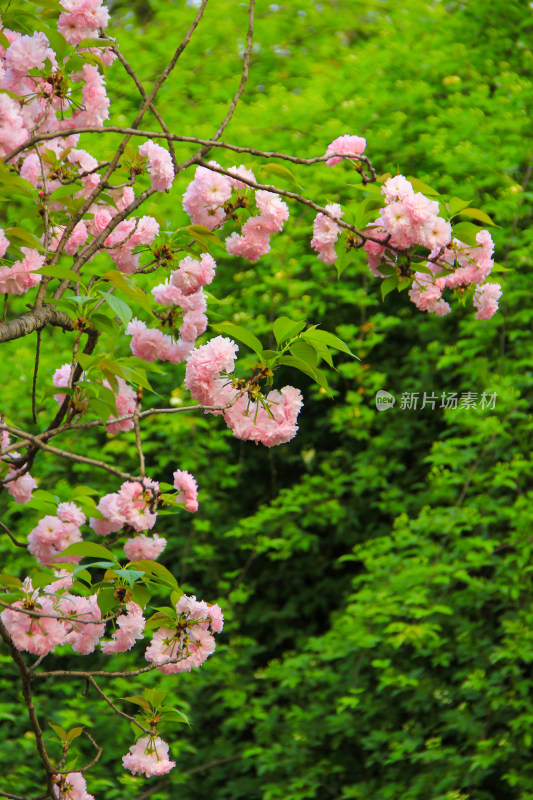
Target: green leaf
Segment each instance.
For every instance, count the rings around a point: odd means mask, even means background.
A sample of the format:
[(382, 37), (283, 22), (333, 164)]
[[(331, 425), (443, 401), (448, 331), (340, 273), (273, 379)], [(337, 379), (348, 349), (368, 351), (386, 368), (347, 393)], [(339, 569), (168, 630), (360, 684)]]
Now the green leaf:
[(274, 321), (273, 326), (273, 332), (277, 343), (280, 344), (283, 342), (292, 338), (302, 331), (305, 326), (305, 321), (294, 321), (285, 316), (281, 316)]
[(231, 322), (223, 322), (211, 326), (216, 330), (237, 340), (245, 344), (260, 357), (261, 357), (263, 350), (261, 343), (257, 337), (246, 329)]
[(146, 698), (142, 695), (135, 695), (133, 696), (126, 696), (119, 699), (121, 699), (132, 703), (139, 706), (149, 712), (151, 711), (150, 705)]
[(278, 364), (283, 365), (290, 366), (297, 369), (310, 377), (320, 386), (326, 389), (328, 388), (327, 379), (320, 369), (312, 366), (300, 359), (293, 356), (283, 356), (278, 359)]
[(111, 588), (106, 588), (102, 589), (98, 592), (97, 601), (99, 607), (102, 615), (103, 616), (107, 615), (109, 611), (118, 606), (118, 601), (115, 595), (115, 587)]
[(421, 192), (425, 195), (430, 196), (439, 197), (440, 193), (428, 185), (416, 178), (411, 178), (410, 176), (409, 180), (415, 192)]
[(149, 703), (157, 710), (161, 704), (164, 700), (167, 695), (166, 691), (153, 688), (149, 688), (145, 690), (145, 696)]
[(78, 49), (79, 48), (105, 47), (106, 48), (110, 46), (110, 43), (105, 40), (101, 38), (95, 37), (89, 37), (80, 41), (77, 45)]
[(133, 317), (133, 313), (129, 305), (118, 297), (112, 294), (101, 292), (100, 293), (107, 304), (120, 319), (123, 325), (126, 327)]
[(63, 279), (67, 279), (70, 281), (78, 283), (82, 283), (81, 277), (66, 267), (46, 265), (37, 271), (41, 274), (48, 277)]
[(286, 167), (280, 164), (274, 163), (271, 163), (261, 166), (260, 172), (269, 175), (274, 175), (285, 179), (298, 188), (302, 188), (293, 173)]
[(147, 588), (138, 583), (133, 586), (132, 591), (132, 600), (137, 603), (140, 607), (144, 609), (151, 598), (151, 594)]
[(185, 231), (194, 239), (205, 246), (209, 243), (220, 248), (226, 249), (225, 248), (222, 242), (213, 232), (203, 225), (193, 224), (180, 229), (181, 230)]
[(49, 725), (56, 734), (60, 740), (61, 742), (65, 742), (67, 739), (67, 733), (62, 727), (49, 723)]
[(381, 291), (382, 299), (384, 300), (386, 296), (398, 286), (398, 275), (393, 275), (383, 280), (381, 287)]
[(479, 246), (476, 240), (476, 235), (480, 232), (480, 228), (469, 222), (460, 222), (453, 226), (453, 236), (460, 241), (470, 246)]
[(151, 560), (139, 560), (141, 561), (132, 562), (132, 566), (135, 567), (156, 579), (156, 581), (179, 591), (183, 594), (179, 588), (177, 580), (168, 569), (159, 563)]
[(317, 352), (312, 343), (301, 341), (295, 341), (289, 348), (289, 350), (293, 356), (304, 361), (311, 366), (315, 367), (317, 363)]
[(499, 272), (508, 272), (512, 271), (512, 269), (495, 262), (493, 266), (491, 271), (492, 273)]
[(170, 717), (174, 716), (178, 718), (182, 722), (190, 726), (190, 722), (186, 714), (173, 707), (168, 707), (166, 706), (161, 709), (161, 716), (163, 720)]
[(458, 197), (452, 197), (447, 205), (448, 212), (452, 217), (460, 212), (469, 206), (470, 201), (466, 201)]
[(80, 727), (75, 727), (69, 730), (66, 737), (66, 742), (70, 743), (81, 735), (84, 729), (84, 726), (78, 726)]
[(9, 575), (5, 574), (0, 574), (0, 586), (11, 586), (22, 587), (22, 581), (19, 579)]
[(314, 340), (318, 341), (330, 347), (334, 348), (351, 356), (356, 358), (346, 343), (342, 339), (331, 333), (318, 328), (313, 328), (303, 333), (301, 337), (309, 341)]
[(68, 546), (60, 555), (67, 556), (71, 556), (92, 557), (101, 558), (109, 560), (110, 558), (116, 560), (110, 550), (105, 546), (92, 542), (78, 542)]
[[(42, 251), (44, 250), (42, 242), (32, 233), (22, 228), (17, 226), (5, 230), (5, 233), (10, 242), (14, 245), (25, 246)], [(43, 275), (42, 270), (35, 270)]]
[(486, 213), (479, 209), (475, 208), (468, 207), (461, 210), (460, 214), (466, 216), (470, 217), (490, 226), (495, 226), (495, 224), (491, 218)]

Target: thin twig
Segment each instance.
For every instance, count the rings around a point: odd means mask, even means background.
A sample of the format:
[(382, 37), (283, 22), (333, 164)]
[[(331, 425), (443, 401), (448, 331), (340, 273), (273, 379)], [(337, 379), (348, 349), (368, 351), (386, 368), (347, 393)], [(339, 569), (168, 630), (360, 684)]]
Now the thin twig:
[(40, 352), (41, 336), (41, 330), (37, 330), (37, 336), (35, 358), (32, 387), (32, 421), (37, 424), (36, 403), (36, 392), (37, 378), (39, 363)]
[(220, 137), (231, 120), (238, 102), (244, 90), (247, 81), (249, 69), (249, 64), (253, 43), (254, 10), (255, 6), (255, 0), (250, 0), (249, 7), (248, 29), (247, 36), (247, 42), (243, 60), (243, 65), (241, 79), (237, 92), (231, 102), (230, 107), (225, 117), (213, 138), (216, 142)]
[(133, 717), (122, 711), (117, 707), (97, 684), (93, 676), (89, 676), (88, 681), (102, 698), (112, 709), (116, 714), (128, 720), (139, 728), (144, 732), (151, 735), (151, 730), (146, 728), (142, 725)]
[(27, 548), (27, 544), (19, 541), (17, 540), (5, 524), (0, 520), (0, 525), (7, 534), (13, 543), (17, 546), (23, 548)]
[(135, 477), (102, 461), (78, 454), (56, 448), (50, 445), (46, 445), (36, 436), (4, 424), (0, 424), (0, 430), (5, 430), (23, 439), (27, 440), (43, 451), (52, 453), (62, 458), (76, 462), (96, 467), (107, 471), (125, 481), (136, 481)]
[(78, 766), (68, 770), (56, 769), (54, 774), (70, 774), (74, 772), (82, 772), (87, 771), (93, 767), (97, 763), (101, 756), (104, 749), (98, 745), (93, 738), (87, 731), (83, 730), (83, 735), (85, 735), (89, 740), (95, 748), (97, 752), (95, 757), (89, 763), (82, 767)]

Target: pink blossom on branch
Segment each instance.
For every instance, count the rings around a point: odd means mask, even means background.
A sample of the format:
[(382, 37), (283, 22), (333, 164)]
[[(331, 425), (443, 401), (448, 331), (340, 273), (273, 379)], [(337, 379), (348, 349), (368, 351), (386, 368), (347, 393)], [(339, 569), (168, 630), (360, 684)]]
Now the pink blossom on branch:
[(193, 476), (188, 472), (183, 470), (178, 470), (173, 473), (174, 482), (174, 486), (178, 491), (176, 498), (176, 502), (185, 504), (185, 509), (194, 512), (198, 511), (198, 500), (197, 502), (198, 488), (197, 483)]
[(118, 628), (112, 636), (112, 642), (101, 642), (101, 648), (104, 653), (111, 654), (129, 650), (134, 646), (135, 641), (143, 638), (143, 632), (146, 622), (143, 616), (141, 607), (132, 600), (126, 604), (126, 613), (119, 616), (116, 621)]
[(168, 150), (150, 140), (149, 140), (139, 147), (139, 154), (148, 159), (148, 169), (151, 179), (151, 188), (160, 192), (167, 191), (171, 188), (175, 175), (173, 166), (171, 156)]
[(0, 293), (10, 293), (18, 295), (22, 295), (35, 286), (41, 281), (42, 276), (34, 271), (43, 268), (45, 261), (45, 255), (39, 254), (37, 250), (25, 247), (21, 247), (24, 257), (23, 259), (15, 262), (10, 267), (4, 266), (0, 266)]
[[(354, 135), (345, 135), (337, 138), (329, 144), (326, 151), (326, 155), (337, 153), (346, 154), (346, 156), (355, 155), (361, 155), (364, 151), (366, 147), (366, 140), (362, 137)], [(326, 162), (326, 166), (331, 167), (343, 160), (340, 156), (330, 157)]]
[(85, 779), (81, 772), (72, 772), (65, 775), (60, 775), (54, 776), (54, 791), (57, 797), (61, 800), (95, 800), (94, 796), (88, 793)]
[(134, 774), (142, 774), (147, 777), (151, 777), (168, 773), (175, 766), (175, 762), (168, 759), (169, 747), (167, 743), (157, 736), (146, 736), (138, 739), (130, 748), (127, 754), (123, 756), (122, 761), (124, 767)]

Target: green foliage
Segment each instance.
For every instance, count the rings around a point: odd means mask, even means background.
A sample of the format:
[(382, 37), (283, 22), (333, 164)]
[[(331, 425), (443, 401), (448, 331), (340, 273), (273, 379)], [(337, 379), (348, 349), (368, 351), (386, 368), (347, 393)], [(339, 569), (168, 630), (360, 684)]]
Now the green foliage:
[[(528, 273), (532, 243), (529, 135), (532, 86), (531, 18), (523, 3), (495, 0), (432, 4), (419, 1), (297, 3), (292, 1), (260, 8), (248, 89), (224, 137), (229, 141), (306, 155), (321, 154), (332, 139), (346, 131), (365, 135), (378, 170), (397, 166), (451, 196), (447, 211), (464, 235), (492, 222), (505, 290), (501, 311), (491, 322), (474, 322), (470, 308), (439, 321), (418, 313), (402, 294), (384, 292), (383, 302), (359, 252), (342, 253), (335, 271), (319, 262), (309, 248), (311, 215), (291, 216), (288, 239), (273, 241), (272, 252), (257, 265), (237, 264), (215, 249), (219, 321), (247, 331), (252, 353), (273, 358), (294, 337), (288, 358), (307, 364), (300, 377), (306, 400), (296, 441), (269, 452), (232, 440), (217, 419), (176, 414), (162, 428), (148, 420), (145, 435), (147, 466), (169, 481), (176, 462), (198, 475), (201, 505), (197, 516), (163, 516), (158, 532), (170, 541), (163, 562), (184, 591), (222, 604), (227, 622), (216, 652), (195, 675), (160, 676), (155, 688), (191, 722), (191, 728), (172, 725), (168, 738), (178, 768), (148, 786), (154, 800), (182, 794), (189, 799), (299, 800), (324, 797), (388, 800), (528, 800), (533, 793), (530, 751), (533, 740), (531, 565), (531, 296)], [(212, 136), (238, 84), (246, 6), (230, 0), (208, 4), (208, 15), (162, 94), (162, 112), (169, 127), (191, 135)], [(81, 695), (82, 684), (49, 682), (35, 693), (39, 714), (66, 732), (84, 725), (105, 750), (89, 779), (90, 792), (104, 799), (144, 796), (142, 781), (122, 773), (119, 760), (130, 744), (128, 725), (109, 725), (111, 716), (92, 714), (94, 698)], [(123, 48), (143, 79), (156, 77), (190, 21), (183, 4), (149, 0), (133, 5), (115, 2)], [(319, 202), (341, 202), (361, 225), (376, 214), (376, 197), (349, 173), (338, 197), (339, 170), (291, 166), (291, 178), (271, 164), (264, 180), (280, 180)], [(17, 773), (17, 794), (34, 793), (34, 745), (27, 721), (12, 702), (13, 681), (7, 656), (2, 655), (0, 718), (10, 727), (0, 758), (3, 774)], [(47, 508), (72, 497), (91, 476), (88, 466), (41, 462), (36, 500), (21, 512), (10, 507), (2, 517), (22, 540)], [(32, 371), (34, 350), (22, 339), (6, 348), (4, 367), (6, 414), (29, 405), (16, 388)], [(95, 433), (86, 454), (111, 456), (130, 469), (129, 440)], [(444, 409), (440, 397), (451, 392), (497, 392), (495, 408)], [(188, 220), (176, 201), (189, 178), (185, 175), (172, 194), (157, 201), (170, 232), (184, 230)], [(134, 116), (138, 100), (124, 94), (119, 64), (106, 71), (109, 89), (127, 124)], [(179, 368), (158, 375), (158, 391), (177, 404), (186, 404)], [(5, 223), (17, 227), (28, 189), (14, 181), (0, 189), (14, 200)], [(110, 360), (126, 369), (113, 329), (112, 316), (99, 315)], [(328, 394), (316, 379), (312, 358), (327, 360), (330, 348), (337, 351)], [(27, 565), (7, 539), (4, 557), (23, 578)], [(49, 353), (41, 360), (39, 386), (45, 387), (58, 364)], [(143, 657), (136, 651), (115, 656), (113, 668), (135, 668)], [(379, 412), (373, 399), (380, 388), (395, 394), (396, 406)], [(51, 666), (81, 669), (81, 657), (51, 656)], [(113, 698), (133, 698), (130, 681), (113, 683)], [(417, 410), (400, 409), (403, 392), (421, 394)], [(88, 740), (76, 738), (81, 764), (93, 756)], [(187, 230), (187, 239), (212, 248), (204, 232)], [(423, 392), (437, 395), (436, 408), (421, 408)], [(141, 698), (154, 683), (148, 674), (139, 678)], [(120, 288), (125, 305), (134, 290), (125, 279)], [(75, 449), (74, 435), (66, 433), (60, 446)], [(194, 146), (178, 145), (179, 157), (191, 155)], [(96, 668), (107, 669), (109, 661), (97, 654)], [(39, 411), (55, 408), (45, 396)], [(235, 162), (216, 152), (225, 167)], [(47, 334), (60, 345), (62, 333)], [(395, 288), (393, 275), (381, 285)], [(304, 329), (306, 319), (321, 326)]]

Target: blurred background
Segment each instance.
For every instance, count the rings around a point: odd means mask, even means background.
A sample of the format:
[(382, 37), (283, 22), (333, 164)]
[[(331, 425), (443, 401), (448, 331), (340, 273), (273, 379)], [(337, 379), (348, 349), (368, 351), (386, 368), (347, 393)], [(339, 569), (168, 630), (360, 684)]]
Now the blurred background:
[[(348, 133), (367, 137), (367, 153), (378, 171), (415, 176), (443, 194), (459, 196), (490, 214), (504, 294), (497, 315), (488, 321), (476, 321), (469, 303), (440, 320), (416, 310), (405, 293), (382, 296), (359, 251), (344, 260), (342, 276), (318, 260), (309, 245), (314, 214), (294, 205), (284, 234), (272, 239), (272, 251), (255, 265), (217, 251), (216, 310), (266, 340), (276, 316), (305, 319), (341, 336), (361, 361), (337, 354), (331, 398), (303, 376), (279, 373), (277, 385), (297, 384), (306, 396), (296, 440), (270, 450), (234, 439), (219, 418), (180, 414), (146, 424), (147, 473), (165, 481), (177, 467), (194, 472), (200, 487), (200, 512), (162, 518), (156, 531), (170, 541), (162, 558), (188, 594), (222, 605), (227, 621), (214, 655), (195, 674), (160, 677), (158, 683), (192, 722), (166, 734), (177, 766), (169, 775), (144, 781), (123, 771), (119, 760), (129, 747), (131, 731), (81, 695), (82, 684), (47, 685), (38, 707), (54, 724), (87, 724), (105, 752), (87, 782), (96, 798), (216, 800), (532, 800), (533, 748), (532, 433), (531, 247), (533, 51), (532, 5), (516, 0), (472, 0), (430, 3), (419, 0), (283, 0), (272, 4), (259, 0), (249, 81), (224, 140), (304, 156), (322, 155), (333, 138)], [(210, 0), (200, 28), (158, 98), (158, 107), (172, 132), (209, 138), (216, 130), (239, 83), (247, 22), (247, 4), (234, 0)], [(196, 12), (192, 0), (115, 0), (110, 31), (146, 86), (160, 74)], [(0, 754), (0, 772), (16, 771), (19, 793), (32, 792), (34, 744), (25, 718), (12, 703), (12, 680), (2, 677), (0, 713), (9, 734)], [(348, 215), (357, 198), (349, 165), (290, 168), (303, 194), (319, 203), (340, 202)], [(18, 341), (6, 347), (3, 404), (7, 413), (31, 413), (21, 391), (33, 368), (34, 341)], [(60, 494), (91, 476), (83, 467), (41, 460), (34, 471), (41, 487)], [(117, 125), (130, 123), (139, 104), (118, 62), (105, 73)], [(129, 438), (92, 435), (83, 442), (86, 454), (105, 455), (134, 470)], [(187, 224), (180, 197), (193, 175), (188, 172), (150, 208), (175, 227)], [(185, 403), (182, 366), (160, 377), (157, 397), (146, 403)], [(261, 171), (261, 159), (232, 160), (230, 153), (210, 154), (224, 167), (245, 163), (262, 180), (293, 190), (290, 180)], [(39, 513), (9, 507), (0, 497), (1, 516), (23, 537), (32, 528)], [(442, 393), (475, 394), (475, 408), (441, 408)], [(43, 387), (60, 364), (49, 346), (39, 368)], [(374, 401), (377, 390), (392, 392), (397, 404), (381, 412)], [(82, 658), (72, 654), (46, 660), (80, 670)], [(139, 663), (139, 652), (116, 655), (117, 669)], [(9, 543), (2, 542), (5, 560), (25, 566)], [(403, 393), (420, 395), (417, 409), (402, 408)], [(126, 681), (113, 684), (115, 698), (131, 693)], [(421, 408), (424, 393), (438, 397), (434, 407)], [(179, 145), (178, 158), (194, 153), (193, 146)], [(482, 393), (496, 395), (490, 407), (482, 407)], [(66, 435), (61, 446), (77, 447)]]

